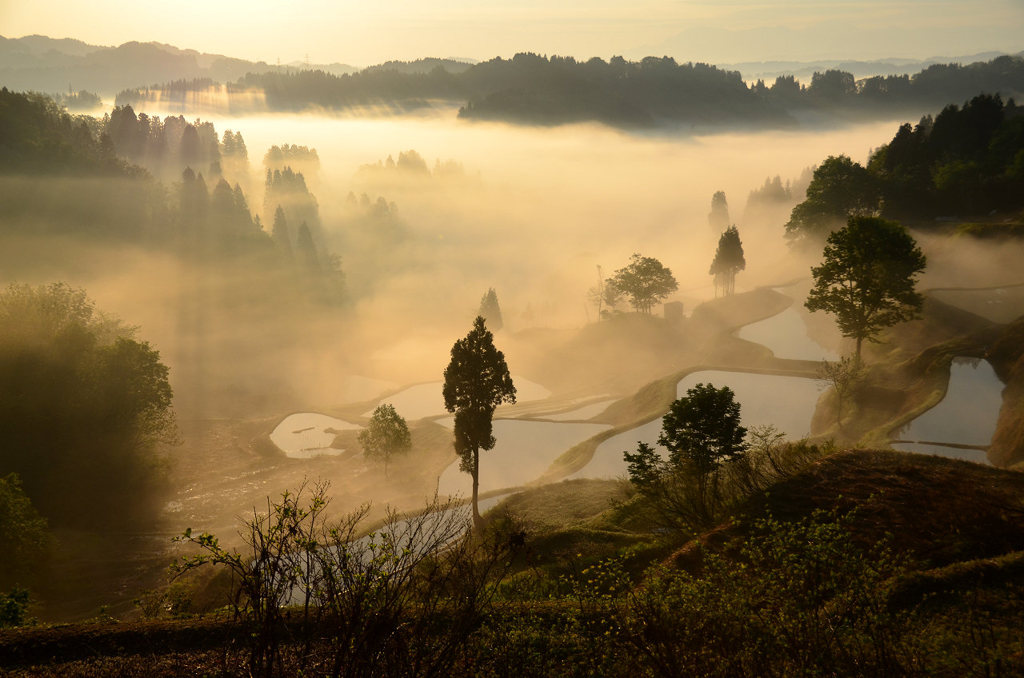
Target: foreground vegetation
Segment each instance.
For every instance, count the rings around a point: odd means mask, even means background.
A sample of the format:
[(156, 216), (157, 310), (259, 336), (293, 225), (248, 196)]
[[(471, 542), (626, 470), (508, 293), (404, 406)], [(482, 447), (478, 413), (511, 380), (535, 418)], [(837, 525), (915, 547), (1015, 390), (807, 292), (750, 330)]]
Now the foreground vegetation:
[[(355, 606), (305, 608), (301, 596), (288, 601), (261, 591), (224, 587), (242, 594), (222, 612), (173, 620), (158, 606), (149, 612), (160, 619), (136, 623), (27, 628), (0, 635), (6, 667), (14, 675), (173, 675), (207, 673), (214, 675), (497, 675), (1019, 675), (1024, 669), (1024, 647), (1016, 628), (1024, 607), (1024, 479), (1018, 474), (951, 460), (890, 452), (846, 451), (810, 460), (764, 490), (735, 498), (732, 517), (696, 535), (658, 523), (648, 499), (618, 484), (617, 501), (596, 511), (564, 511), (565, 522), (531, 529), (514, 516), (535, 501), (582, 507), (591, 495), (607, 496), (616, 482), (574, 481), (526, 492), (490, 513), (487, 533), (458, 540), (432, 557), (414, 549), (373, 548), (374, 556), (346, 560), (333, 550), (334, 572), (373, 574), (332, 595)], [(319, 505), (314, 492), (311, 503), (293, 495), (276, 504), (261, 534), (281, 539), (273, 518), (302, 523)], [(374, 531), (377, 545), (396, 545), (394, 526)], [(250, 569), (236, 572), (238, 583), (262, 581)], [(351, 546), (360, 542), (329, 531), (322, 533)], [(301, 570), (275, 569), (280, 581)], [(268, 550), (269, 559), (301, 551)], [(459, 582), (438, 575), (459, 570)], [(421, 517), (410, 524), (434, 527)]]

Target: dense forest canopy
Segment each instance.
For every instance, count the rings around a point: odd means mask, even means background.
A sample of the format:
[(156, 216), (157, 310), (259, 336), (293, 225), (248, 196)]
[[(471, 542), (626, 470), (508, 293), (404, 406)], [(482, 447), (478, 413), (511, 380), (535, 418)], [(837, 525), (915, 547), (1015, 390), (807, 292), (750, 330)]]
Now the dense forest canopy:
[(807, 238), (821, 239), (852, 216), (878, 214), (886, 218), (921, 224), (942, 218), (963, 219), (1007, 212), (1024, 207), (1024, 110), (1011, 100), (1005, 103), (998, 95), (979, 95), (962, 105), (948, 105), (935, 117), (925, 115), (915, 127), (908, 123), (901, 126), (891, 141), (875, 150), (865, 167), (845, 156), (828, 157), (815, 171), (804, 201), (795, 207), (786, 226), (788, 238), (799, 240)]

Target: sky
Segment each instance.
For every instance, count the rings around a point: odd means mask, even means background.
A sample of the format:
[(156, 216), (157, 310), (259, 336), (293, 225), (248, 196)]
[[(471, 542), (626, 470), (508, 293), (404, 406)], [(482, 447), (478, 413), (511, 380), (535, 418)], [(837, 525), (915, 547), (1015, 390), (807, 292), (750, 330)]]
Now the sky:
[(0, 33), (7, 38), (39, 33), (53, 38), (73, 37), (91, 44), (116, 45), (132, 40), (165, 42), (183, 48), (270, 62), (345, 63), (360, 67), (392, 59), (408, 60), (427, 56), (484, 59), (526, 51), (583, 58), (621, 55), (634, 59), (649, 55), (713, 63), (783, 60), (913, 58), (969, 55), (987, 51), (1019, 52), (1024, 49), (1024, 0), (525, 0), (499, 2), (492, 0), (176, 0), (172, 2), (141, 2), (133, 0), (0, 0)]

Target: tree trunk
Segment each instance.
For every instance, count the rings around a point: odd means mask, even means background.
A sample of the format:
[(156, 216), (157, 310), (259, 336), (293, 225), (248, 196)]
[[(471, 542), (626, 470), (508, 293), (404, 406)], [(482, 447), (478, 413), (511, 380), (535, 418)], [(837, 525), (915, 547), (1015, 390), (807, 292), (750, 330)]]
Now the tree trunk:
[(479, 449), (474, 446), (473, 455), (472, 492), (472, 514), (474, 527), (478, 532), (482, 530), (483, 526), (483, 521), (478, 509), (479, 481)]
[(858, 336), (856, 340), (856, 346), (855, 363), (858, 368), (861, 364), (861, 349), (863, 337)]

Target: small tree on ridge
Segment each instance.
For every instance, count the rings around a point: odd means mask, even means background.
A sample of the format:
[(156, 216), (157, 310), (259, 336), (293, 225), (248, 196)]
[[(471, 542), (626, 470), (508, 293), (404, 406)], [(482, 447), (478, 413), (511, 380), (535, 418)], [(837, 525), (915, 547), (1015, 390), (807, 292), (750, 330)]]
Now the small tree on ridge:
[(608, 282), (609, 286), (629, 297), (630, 304), (640, 313), (649, 314), (654, 304), (662, 300), (679, 288), (670, 270), (664, 266), (656, 258), (644, 257), (635, 252), (627, 266), (616, 271), (614, 275)]

